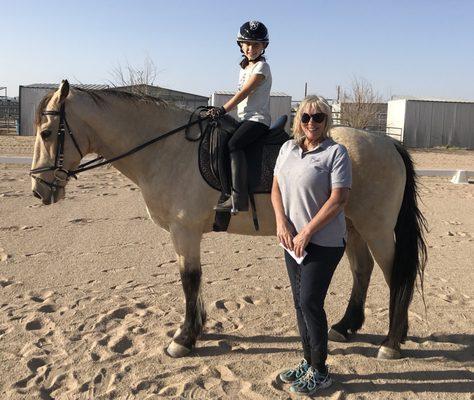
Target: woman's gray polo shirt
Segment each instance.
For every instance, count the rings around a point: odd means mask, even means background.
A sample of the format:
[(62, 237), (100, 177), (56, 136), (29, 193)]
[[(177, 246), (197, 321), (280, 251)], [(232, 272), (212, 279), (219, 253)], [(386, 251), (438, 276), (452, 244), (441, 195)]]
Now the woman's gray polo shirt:
[[(295, 140), (290, 140), (283, 144), (275, 165), (274, 175), (277, 179), (282, 198), (285, 214), (298, 233), (311, 221), (330, 196), (332, 188), (350, 188), (352, 183), (351, 162), (346, 148), (330, 139), (325, 139), (316, 149), (304, 152)], [(344, 211), (342, 211), (326, 225), (311, 237), (310, 242), (327, 247), (338, 247), (343, 246), (346, 239), (346, 228)]]

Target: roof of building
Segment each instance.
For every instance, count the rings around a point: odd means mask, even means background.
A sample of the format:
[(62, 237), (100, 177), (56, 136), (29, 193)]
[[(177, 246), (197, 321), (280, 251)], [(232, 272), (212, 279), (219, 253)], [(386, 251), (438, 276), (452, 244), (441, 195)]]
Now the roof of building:
[[(225, 90), (221, 90), (219, 91), (214, 91), (214, 94), (223, 95), (232, 95), (232, 96), (237, 92), (233, 91)], [(291, 97), (291, 96), (283, 92), (271, 92), (270, 95), (272, 97)]]
[(402, 96), (394, 95), (396, 96), (392, 96), (391, 100), (402, 100), (413, 101), (434, 102), (459, 103), (474, 103), (474, 100), (458, 99), (435, 98), (427, 97), (406, 96)]
[(136, 87), (144, 87), (166, 91), (172, 92), (176, 94), (190, 95), (192, 96), (199, 97), (204, 99), (208, 99), (208, 97), (192, 93), (175, 90), (158, 86), (145, 84), (137, 84), (139, 85), (135, 85), (117, 86), (112, 88), (122, 90), (124, 89)]
[[(111, 86), (104, 84), (71, 84), (72, 87), (89, 90), (100, 90), (109, 88)], [(43, 83), (33, 83), (35, 84), (23, 85), (23, 87), (33, 88), (46, 89), (57, 89), (59, 86), (59, 84)]]

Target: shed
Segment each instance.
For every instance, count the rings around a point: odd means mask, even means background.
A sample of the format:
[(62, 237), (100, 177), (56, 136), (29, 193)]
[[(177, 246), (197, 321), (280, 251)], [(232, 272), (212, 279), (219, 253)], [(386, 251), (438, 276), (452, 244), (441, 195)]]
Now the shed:
[[(291, 96), (281, 92), (272, 92), (270, 95), (270, 111), (272, 124), (281, 116), (284, 115), (288, 115), (288, 120), (285, 126), (285, 130), (290, 133), (291, 100)], [(211, 105), (219, 107), (223, 105), (236, 93), (232, 91), (215, 91), (211, 96)], [(235, 108), (228, 114), (237, 119), (237, 112)]]
[[(35, 128), (34, 123), (36, 110), (40, 102), (44, 96), (53, 90), (57, 90), (60, 84), (46, 84), (33, 84), (19, 87), (19, 100), (20, 106), (19, 115), (19, 135), (26, 136), (35, 136)], [(71, 86), (83, 89), (103, 89), (108, 88), (108, 85), (86, 84), (71, 85)]]
[(408, 147), (423, 148), (428, 148), (442, 146), (449, 146), (474, 149), (474, 102), (451, 100), (409, 99), (397, 99), (388, 102), (387, 119), (387, 134), (401, 141)]

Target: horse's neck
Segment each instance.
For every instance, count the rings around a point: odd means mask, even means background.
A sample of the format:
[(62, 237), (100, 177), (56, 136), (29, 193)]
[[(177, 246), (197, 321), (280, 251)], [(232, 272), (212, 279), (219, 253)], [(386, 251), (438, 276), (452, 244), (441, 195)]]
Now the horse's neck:
[[(96, 110), (90, 117), (87, 122), (91, 126), (92, 136), (90, 140), (92, 151), (108, 159), (118, 156), (150, 140), (187, 123), (187, 113), (170, 107), (161, 107), (148, 104), (140, 105), (119, 103), (113, 107)], [(178, 158), (192, 162), (195, 151), (190, 151), (190, 146), (185, 145), (184, 132), (179, 132), (171, 136), (159, 141), (132, 155), (126, 157), (113, 163), (117, 169), (137, 184), (145, 177), (156, 172), (158, 164), (162, 165)]]

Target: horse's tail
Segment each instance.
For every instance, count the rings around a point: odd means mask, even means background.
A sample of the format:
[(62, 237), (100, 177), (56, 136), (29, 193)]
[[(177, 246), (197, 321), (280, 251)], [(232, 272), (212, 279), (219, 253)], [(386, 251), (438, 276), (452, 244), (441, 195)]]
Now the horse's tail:
[(418, 206), (418, 197), (416, 175), (413, 162), (407, 150), (399, 143), (395, 141), (395, 147), (402, 158), (406, 168), (406, 183), (402, 203), (395, 227), (395, 254), (390, 283), (390, 320), (389, 339), (397, 346), (406, 338), (408, 327), (408, 308), (412, 299), (417, 273), (420, 280), (421, 295), (424, 303), (423, 283), (424, 279), (424, 270), (427, 259), (427, 251), (424, 236), (427, 227), (427, 223)]

